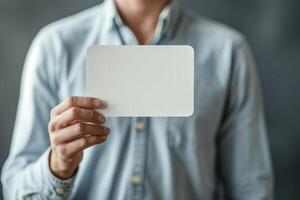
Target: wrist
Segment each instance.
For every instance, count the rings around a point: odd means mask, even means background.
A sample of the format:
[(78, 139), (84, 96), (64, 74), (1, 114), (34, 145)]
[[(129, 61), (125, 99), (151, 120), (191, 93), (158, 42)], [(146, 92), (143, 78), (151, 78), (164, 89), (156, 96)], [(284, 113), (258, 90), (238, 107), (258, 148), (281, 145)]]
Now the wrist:
[(53, 151), (51, 149), (49, 157), (49, 168), (52, 174), (56, 177), (62, 180), (64, 180), (72, 178), (74, 176), (77, 166), (76, 168), (68, 167), (60, 161), (59, 160)]

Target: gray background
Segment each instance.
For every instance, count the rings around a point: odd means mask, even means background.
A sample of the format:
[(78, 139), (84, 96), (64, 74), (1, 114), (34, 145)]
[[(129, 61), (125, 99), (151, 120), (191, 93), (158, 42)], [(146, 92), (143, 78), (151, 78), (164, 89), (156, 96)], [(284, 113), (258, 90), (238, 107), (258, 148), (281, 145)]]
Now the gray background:
[[(182, 0), (184, 6), (191, 8), (197, 12), (225, 23), (245, 34), (252, 48), (256, 59), (264, 93), (267, 124), (268, 128), (276, 180), (275, 195), (277, 199), (289, 200), (300, 199), (300, 114), (300, 94), (299, 90), (300, 80), (300, 0), (187, 0)], [(0, 0), (0, 109), (0, 165), (2, 165), (8, 153), (14, 121), (18, 96), (20, 79), (24, 57), (33, 38), (40, 28), (53, 21), (97, 4), (101, 1), (94, 0)]]

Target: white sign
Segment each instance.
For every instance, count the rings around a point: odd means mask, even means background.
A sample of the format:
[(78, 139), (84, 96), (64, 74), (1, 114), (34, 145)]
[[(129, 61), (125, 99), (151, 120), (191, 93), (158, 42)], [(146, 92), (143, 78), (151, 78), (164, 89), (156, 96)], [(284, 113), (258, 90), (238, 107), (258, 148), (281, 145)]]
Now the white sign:
[(194, 53), (193, 48), (189, 46), (171, 45), (164, 46), (160, 45), (150, 46), (151, 45), (140, 46), (90, 46), (87, 52), (86, 63), (86, 95), (100, 98), (107, 103), (107, 107), (98, 111), (108, 117), (113, 116), (117, 117), (128, 116), (128, 117), (139, 116), (159, 117), (188, 116), (192, 115), (194, 110)]

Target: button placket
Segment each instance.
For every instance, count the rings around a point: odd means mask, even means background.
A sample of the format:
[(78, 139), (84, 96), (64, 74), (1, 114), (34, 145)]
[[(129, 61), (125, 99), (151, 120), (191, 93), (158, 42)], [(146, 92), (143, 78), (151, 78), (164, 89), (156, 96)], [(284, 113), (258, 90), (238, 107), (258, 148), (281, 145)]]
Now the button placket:
[(144, 183), (145, 164), (146, 158), (146, 140), (147, 140), (145, 131), (146, 131), (147, 122), (147, 118), (145, 117), (136, 117), (134, 121), (134, 126), (136, 135), (135, 136), (135, 140), (134, 159), (132, 172), (131, 181), (131, 199), (142, 199)]

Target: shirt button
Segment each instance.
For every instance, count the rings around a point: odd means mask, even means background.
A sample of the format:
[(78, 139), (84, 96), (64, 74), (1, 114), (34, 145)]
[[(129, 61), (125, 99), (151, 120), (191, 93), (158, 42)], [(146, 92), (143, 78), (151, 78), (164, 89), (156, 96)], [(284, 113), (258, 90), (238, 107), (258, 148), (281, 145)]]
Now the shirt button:
[(142, 177), (138, 176), (135, 175), (131, 177), (131, 181), (133, 185), (134, 183), (136, 185), (141, 183), (141, 178)]
[(145, 128), (145, 124), (142, 122), (136, 122), (135, 127), (136, 131), (143, 131)]
[(55, 189), (56, 193), (57, 193), (61, 195), (64, 194), (65, 190), (62, 188), (57, 188)]

